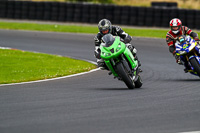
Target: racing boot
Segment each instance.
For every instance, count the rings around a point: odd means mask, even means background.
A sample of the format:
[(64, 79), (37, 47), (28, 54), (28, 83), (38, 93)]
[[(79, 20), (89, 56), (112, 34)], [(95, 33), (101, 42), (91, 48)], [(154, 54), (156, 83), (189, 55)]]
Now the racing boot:
[(184, 70), (185, 73), (188, 73), (188, 69), (186, 67)]
[(181, 62), (180, 56), (179, 56), (175, 54), (174, 56), (176, 60), (176, 63), (180, 64), (178, 65), (183, 65), (182, 60)]
[(191, 69), (187, 69), (190, 68), (186, 66), (189, 66), (185, 63), (184, 65), (183, 63), (180, 58), (181, 57), (175, 54), (174, 57), (175, 55), (176, 62), (177, 64), (182, 65), (183, 65), (185, 66), (184, 71), (186, 73)]
[(105, 63), (103, 59), (97, 59), (97, 64), (98, 68), (100, 68), (102, 70), (108, 70), (108, 68)]
[(141, 65), (140, 60), (139, 62), (138, 58), (136, 54), (137, 50), (134, 48), (132, 52), (133, 54), (133, 55), (138, 62), (138, 66), (140, 67)]
[(184, 71), (185, 73), (190, 72), (188, 71), (192, 69), (190, 67), (188, 63), (188, 62), (184, 62), (184, 67), (185, 65)]

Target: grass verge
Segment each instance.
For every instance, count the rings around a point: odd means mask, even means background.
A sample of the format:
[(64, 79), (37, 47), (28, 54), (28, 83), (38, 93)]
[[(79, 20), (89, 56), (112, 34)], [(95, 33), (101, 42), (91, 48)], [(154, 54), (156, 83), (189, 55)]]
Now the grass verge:
[[(175, 2), (177, 3), (179, 8), (194, 9), (200, 9), (199, 5), (200, 3), (200, 1), (199, 0), (109, 0), (110, 2), (112, 1), (113, 4), (119, 5), (123, 6), (121, 5), (134, 6), (138, 6), (149, 7), (151, 6), (151, 2)], [(50, 1), (59, 2), (74, 1), (79, 1), (77, 0), (31, 0), (34, 1)], [(96, 3), (100, 3), (105, 2), (107, 1), (97, 0), (88, 0), (88, 1)]]
[[(29, 23), (9, 22), (0, 22), (0, 29), (4, 29), (21, 30), (26, 30), (43, 31), (60, 32), (77, 33), (89, 33), (94, 34), (98, 33), (98, 29), (97, 26), (93, 26), (77, 25), (70, 25), (52, 24), (47, 24)], [(148, 29), (140, 28), (142, 29), (136, 28), (132, 28), (122, 27), (124, 31), (125, 31), (131, 35), (131, 36), (138, 37), (148, 37), (161, 38), (165, 38), (168, 31), (169, 30), (161, 29)], [(200, 32), (196, 32), (199, 34)]]
[(85, 61), (77, 60), (66, 57), (59, 56), (40, 53), (35, 53), (17, 50), (4, 49), (0, 49), (0, 74), (0, 84), (14, 83), (30, 81), (53, 78), (63, 76), (69, 75), (82, 72), (88, 71), (97, 67), (94, 65)]

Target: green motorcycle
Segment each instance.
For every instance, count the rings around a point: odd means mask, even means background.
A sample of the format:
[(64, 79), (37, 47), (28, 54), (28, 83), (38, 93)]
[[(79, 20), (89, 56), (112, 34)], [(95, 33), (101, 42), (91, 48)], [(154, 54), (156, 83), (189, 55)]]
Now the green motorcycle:
[(130, 50), (126, 47), (125, 43), (122, 42), (119, 36), (114, 36), (110, 34), (107, 34), (103, 36), (101, 45), (100, 46), (101, 54), (101, 58), (104, 59), (106, 65), (111, 72), (109, 73), (114, 75), (114, 78), (118, 78), (120, 80), (124, 81), (124, 82), (127, 86), (129, 89), (140, 88), (142, 85), (143, 84), (140, 76), (140, 71), (138, 66), (138, 62), (134, 57)]

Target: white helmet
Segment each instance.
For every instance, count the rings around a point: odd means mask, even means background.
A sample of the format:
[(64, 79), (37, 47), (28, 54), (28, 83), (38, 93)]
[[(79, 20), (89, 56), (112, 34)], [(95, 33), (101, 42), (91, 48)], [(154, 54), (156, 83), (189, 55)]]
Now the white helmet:
[(170, 22), (170, 26), (171, 30), (174, 34), (178, 34), (181, 30), (182, 32), (182, 23), (180, 19), (176, 18), (172, 19)]

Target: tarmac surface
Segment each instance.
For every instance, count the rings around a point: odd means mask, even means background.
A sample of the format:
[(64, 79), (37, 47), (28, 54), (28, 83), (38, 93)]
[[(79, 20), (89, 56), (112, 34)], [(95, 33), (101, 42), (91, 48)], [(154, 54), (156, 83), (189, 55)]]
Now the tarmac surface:
[[(200, 131), (200, 78), (184, 72), (184, 67), (176, 64), (173, 56), (169, 53), (167, 44), (164, 39), (138, 38), (133, 37), (132, 44), (138, 49), (138, 56), (142, 64), (143, 73), (140, 75), (143, 80), (143, 85), (141, 89), (128, 90), (124, 83), (115, 79), (105, 71), (100, 70), (90, 73), (78, 76), (56, 80), (36, 83), (5, 86), (0, 86), (0, 132), (3, 133), (91, 133), (176, 133), (183, 132)], [(15, 48), (23, 50), (68, 56), (80, 59), (85, 59), (95, 61), (93, 54), (94, 48), (93, 35), (85, 34), (74, 34), (64, 33), (42, 32), (16, 31), (0, 30), (0, 46)]]

